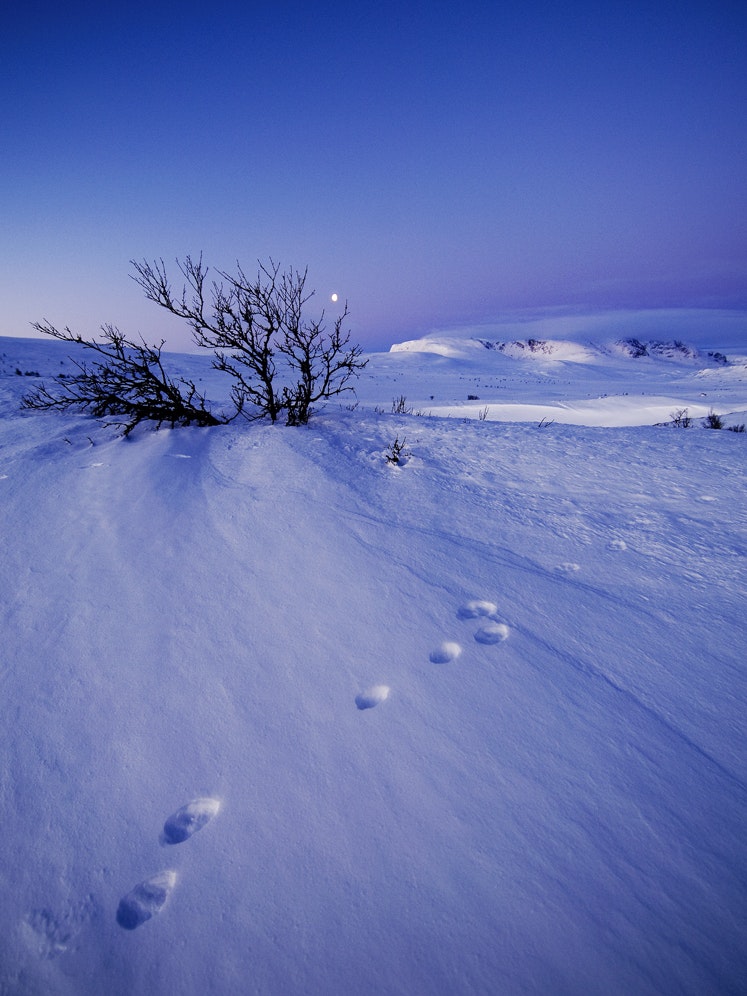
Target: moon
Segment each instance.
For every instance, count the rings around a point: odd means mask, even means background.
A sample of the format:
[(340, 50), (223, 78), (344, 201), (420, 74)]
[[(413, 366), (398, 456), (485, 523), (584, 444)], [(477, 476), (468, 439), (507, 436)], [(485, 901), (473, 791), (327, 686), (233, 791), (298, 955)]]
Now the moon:
[(335, 292), (333, 292), (330, 297), (330, 300), (335, 304), (338, 300), (338, 294)]

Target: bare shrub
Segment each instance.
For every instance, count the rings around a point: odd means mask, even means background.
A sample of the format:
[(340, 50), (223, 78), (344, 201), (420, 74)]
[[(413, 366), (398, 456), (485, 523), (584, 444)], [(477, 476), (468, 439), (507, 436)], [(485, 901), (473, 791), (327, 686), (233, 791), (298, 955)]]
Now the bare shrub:
[(402, 414), (409, 415), (413, 413), (413, 409), (412, 406), (408, 405), (405, 395), (401, 395), (397, 397), (392, 400), (391, 414)]
[(391, 465), (398, 465), (411, 456), (411, 453), (405, 449), (406, 443), (404, 436), (401, 442), (397, 436), (385, 454), (386, 462)]
[(692, 423), (692, 419), (687, 408), (683, 408), (670, 413), (671, 425), (677, 428), (689, 428)]
[(314, 293), (306, 291), (307, 271), (282, 271), (276, 263), (260, 264), (256, 277), (248, 277), (238, 263), (234, 274), (216, 271), (219, 280), (207, 285), (208, 267), (188, 256), (177, 265), (186, 282), (178, 293), (172, 289), (163, 261), (132, 263), (135, 271), (133, 278), (143, 289), (147, 298), (190, 324), (196, 344), (214, 350), (214, 367), (233, 377), (232, 398), (237, 413), (251, 419), (268, 417), (274, 423), (284, 414), (287, 425), (305, 425), (319, 403), (354, 389), (352, 381), (366, 365), (360, 346), (350, 344), (350, 334), (342, 329), (348, 314), (347, 304), (328, 332), (323, 311), (317, 320), (304, 317), (304, 307)]
[(78, 372), (71, 375), (60, 375), (54, 378), (54, 386), (40, 385), (23, 398), (21, 407), (31, 410), (78, 410), (123, 428), (126, 436), (142, 421), (151, 421), (157, 424), (210, 426), (221, 424), (227, 420), (212, 412), (192, 381), (179, 377), (175, 379), (166, 373), (161, 360), (162, 341), (158, 347), (130, 340), (113, 325), (102, 325), (102, 341), (88, 340), (66, 328), (60, 330), (46, 322), (32, 324), (34, 328), (57, 339), (79, 345), (95, 354), (91, 362), (72, 360)]

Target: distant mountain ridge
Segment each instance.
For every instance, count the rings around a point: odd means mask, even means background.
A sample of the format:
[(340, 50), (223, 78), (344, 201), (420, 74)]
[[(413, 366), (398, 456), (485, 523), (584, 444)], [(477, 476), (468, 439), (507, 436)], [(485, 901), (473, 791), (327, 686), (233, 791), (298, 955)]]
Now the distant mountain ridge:
[(488, 340), (478, 340), (488, 349), (496, 349), (509, 355), (516, 356), (539, 354), (550, 356), (566, 353), (569, 347), (575, 351), (582, 349), (603, 354), (614, 353), (634, 358), (647, 357), (704, 362), (709, 360), (717, 364), (724, 365), (728, 364), (728, 359), (723, 353), (712, 351), (704, 352), (677, 339), (668, 341), (654, 340), (646, 342), (631, 337), (614, 341), (610, 346), (593, 346), (581, 347), (562, 341), (538, 339), (532, 338), (507, 342), (492, 342)]
[(513, 359), (539, 358), (561, 362), (591, 362), (610, 356), (634, 359), (647, 358), (706, 365), (729, 366), (729, 358), (721, 352), (701, 350), (678, 339), (644, 341), (633, 337), (618, 339), (605, 344), (579, 343), (566, 340), (530, 338), (504, 341), (473, 337), (468, 339), (426, 336), (422, 339), (392, 345), (390, 352), (416, 352), (435, 353), (452, 358), (474, 356), (477, 349), (499, 352)]

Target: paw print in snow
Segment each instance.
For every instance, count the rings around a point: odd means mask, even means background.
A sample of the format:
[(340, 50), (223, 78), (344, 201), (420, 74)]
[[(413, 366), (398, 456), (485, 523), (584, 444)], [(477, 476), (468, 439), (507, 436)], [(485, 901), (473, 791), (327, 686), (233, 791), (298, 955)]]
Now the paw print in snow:
[(462, 605), (457, 612), (458, 618), (464, 621), (474, 620), (490, 620), (478, 628), (474, 634), (475, 641), (484, 645), (493, 645), (503, 643), (510, 634), (510, 629), (506, 624), (499, 621), (498, 607), (495, 603), (484, 600), (471, 600)]

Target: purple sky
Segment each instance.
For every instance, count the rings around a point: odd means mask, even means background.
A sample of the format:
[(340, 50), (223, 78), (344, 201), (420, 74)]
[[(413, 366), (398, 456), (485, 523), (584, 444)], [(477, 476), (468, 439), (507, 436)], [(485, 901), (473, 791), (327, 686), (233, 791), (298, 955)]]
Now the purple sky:
[(747, 4), (740, 2), (500, 3), (496, 2), (284, 3), (38, 4), (31, 0), (4, 14), (0, 42), (0, 255), (0, 335), (28, 335), (30, 321), (45, 318), (89, 334), (105, 321), (180, 349), (179, 325), (146, 301), (130, 277), (129, 259), (199, 255), (212, 265), (229, 269), (237, 258), (250, 273), (259, 257), (308, 270), (321, 309), (334, 291), (349, 302), (353, 335), (372, 349), (443, 327), (486, 322), (515, 309), (747, 308)]

